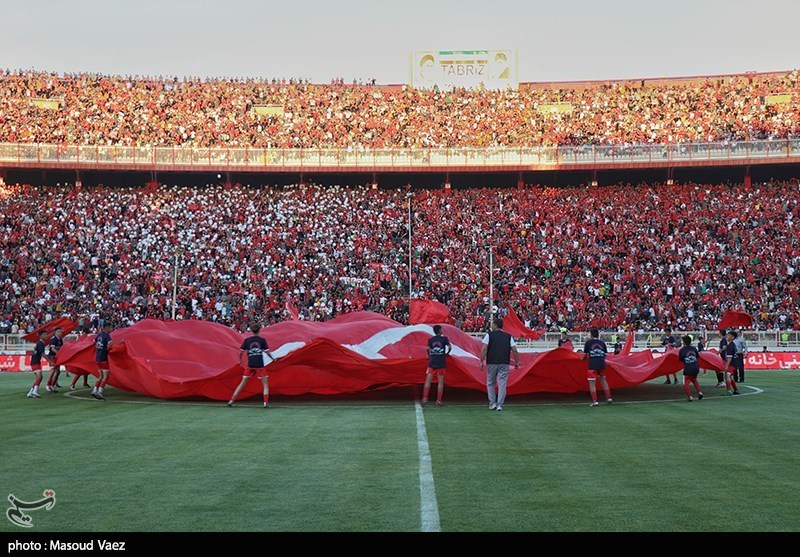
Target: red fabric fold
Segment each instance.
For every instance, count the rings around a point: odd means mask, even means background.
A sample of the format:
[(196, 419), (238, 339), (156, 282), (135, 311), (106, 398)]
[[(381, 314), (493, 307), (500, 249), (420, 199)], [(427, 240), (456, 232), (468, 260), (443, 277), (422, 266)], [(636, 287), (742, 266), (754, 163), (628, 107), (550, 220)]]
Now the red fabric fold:
[(627, 333), (627, 337), (625, 343), (622, 348), (619, 355), (622, 356), (626, 356), (630, 355), (632, 350), (635, 334), (634, 330)]
[[(404, 326), (382, 315), (370, 312), (354, 312), (327, 322), (287, 321), (264, 328), (261, 332), (277, 361), (268, 365), (271, 392), (278, 395), (354, 393), (404, 385), (422, 385), (427, 365), (426, 343), (432, 334), (432, 326), (424, 324)], [(228, 399), (242, 377), (241, 343), (245, 335), (214, 322), (191, 320), (168, 322), (146, 319), (129, 327), (113, 331), (109, 359), (111, 371), (109, 382), (114, 387), (164, 399), (199, 397), (222, 401)], [(577, 353), (562, 348), (539, 353), (520, 353), (520, 368), (510, 370), (509, 394), (543, 392), (575, 392), (587, 390), (586, 364)], [(632, 386), (683, 369), (675, 348), (662, 355), (644, 351), (627, 355), (609, 356), (606, 375), (612, 388)], [(443, 333), (450, 338), (453, 349), (447, 360), (447, 386), (485, 391), (486, 372), (480, 368), (481, 341), (448, 324), (443, 324)], [(93, 336), (65, 344), (58, 354), (56, 363), (97, 374)], [(717, 353), (703, 351), (699, 356), (702, 369), (722, 370), (724, 363)], [(260, 381), (250, 381), (243, 393), (242, 398), (260, 395), (262, 388)]]
[(412, 325), (419, 324), (452, 324), (453, 320), (450, 315), (450, 311), (449, 307), (437, 301), (421, 299), (412, 299), (410, 303), (410, 322)]

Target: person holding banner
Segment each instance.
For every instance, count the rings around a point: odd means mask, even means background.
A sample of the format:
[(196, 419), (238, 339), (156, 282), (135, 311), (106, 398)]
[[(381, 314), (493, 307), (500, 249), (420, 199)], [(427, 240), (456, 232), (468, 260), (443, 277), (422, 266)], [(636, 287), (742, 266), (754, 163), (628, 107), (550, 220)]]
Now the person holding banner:
[(61, 366), (55, 364), (56, 355), (63, 345), (62, 328), (58, 327), (55, 330), (53, 335), (48, 343), (48, 354), (46, 358), (51, 368), (51, 372), (45, 387), (48, 392), (58, 392), (58, 380), (61, 370)]
[(446, 365), (446, 356), (450, 353), (452, 346), (447, 336), (442, 335), (442, 326), (437, 324), (433, 328), (434, 336), (428, 339), (426, 349), (429, 361), (426, 373), (426, 377), (423, 388), (423, 395), (421, 401), (422, 406), (427, 404), (430, 390), (434, 373), (438, 375), (437, 386), (437, 399), (436, 404), (441, 407), (444, 406), (443, 400), (444, 384), (444, 377)]
[(737, 354), (736, 347), (734, 340), (738, 335), (734, 329), (727, 332), (727, 344), (724, 357), (725, 363), (724, 373), (725, 373), (726, 396), (735, 395), (739, 395), (738, 386), (736, 381), (737, 365)]
[(95, 345), (95, 359), (99, 377), (91, 393), (93, 397), (99, 400), (105, 400), (104, 394), (104, 389), (108, 381), (110, 372), (109, 355), (109, 351), (112, 343), (112, 339), (110, 333), (111, 327), (111, 323), (106, 319), (99, 334), (97, 334), (94, 341)]
[(684, 363), (683, 378), (683, 384), (687, 399), (691, 403), (694, 399), (691, 394), (691, 390), (690, 385), (694, 385), (699, 400), (702, 400), (704, 396), (700, 388), (697, 378), (700, 370), (699, 365), (699, 351), (697, 347), (692, 346), (692, 337), (688, 335), (682, 337), (682, 341), (683, 345), (679, 352), (679, 360)]
[(240, 383), (236, 388), (231, 398), (227, 403), (227, 407), (232, 407), (235, 401), (251, 377), (257, 377), (263, 382), (263, 408), (270, 408), (268, 378), (265, 359), (267, 356), (272, 363), (276, 360), (271, 354), (266, 339), (260, 335), (261, 325), (254, 323), (250, 328), (252, 335), (244, 339), (243, 343), (240, 347), (240, 351), (247, 354), (247, 366), (244, 370), (244, 374)]
[(39, 386), (42, 381), (42, 366), (41, 361), (45, 351), (46, 346), (44, 342), (46, 331), (41, 331), (39, 334), (39, 339), (36, 343), (32, 354), (30, 366), (35, 376), (35, 380), (27, 395), (28, 398), (42, 398), (38, 391)]
[(590, 406), (595, 407), (599, 405), (597, 398), (596, 383), (598, 378), (605, 393), (607, 403), (611, 404), (613, 401), (608, 383), (604, 373), (606, 368), (606, 357), (608, 352), (607, 347), (603, 341), (599, 339), (599, 329), (593, 328), (590, 332), (590, 339), (585, 342), (581, 360), (588, 360), (588, 379), (590, 391), (590, 395), (592, 400)]
[[(727, 332), (724, 330), (720, 330), (719, 333), (720, 340), (719, 341), (719, 354), (721, 358), (725, 359), (725, 356), (728, 342), (727, 337)], [(716, 374), (717, 381), (716, 388), (722, 388), (726, 386), (725, 377), (724, 371), (717, 371)]]
[(519, 369), (519, 356), (517, 347), (512, 335), (502, 330), (504, 322), (503, 318), (495, 318), (490, 332), (486, 334), (482, 342), (480, 365), (481, 369), (486, 368), (487, 378), (487, 391), (490, 410), (502, 411), (507, 393), (507, 385), (510, 369), (510, 357), (513, 351), (515, 362), (515, 369)]
[[(665, 353), (671, 348), (676, 348), (678, 343), (677, 339), (672, 335), (672, 331), (670, 327), (664, 329), (665, 334), (662, 338), (662, 344), (665, 348)], [(667, 378), (664, 384), (671, 384), (670, 377), (674, 378), (674, 384), (678, 384), (678, 378), (677, 374), (667, 374)]]

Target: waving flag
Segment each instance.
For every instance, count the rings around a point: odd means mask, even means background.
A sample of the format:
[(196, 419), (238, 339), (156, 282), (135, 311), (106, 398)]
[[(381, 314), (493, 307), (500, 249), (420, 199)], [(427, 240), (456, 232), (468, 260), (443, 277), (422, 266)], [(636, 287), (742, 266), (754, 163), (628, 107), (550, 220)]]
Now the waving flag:
[(287, 299), (285, 306), (285, 307), (289, 314), (292, 320), (299, 320), (299, 312), (297, 308), (292, 304), (290, 300)]
[(37, 342), (39, 339), (39, 334), (43, 331), (47, 333), (47, 336), (51, 336), (57, 328), (61, 328), (64, 335), (65, 335), (77, 328), (78, 323), (66, 317), (62, 317), (53, 320), (41, 326), (30, 333), (21, 337), (28, 342)]
[(523, 322), (519, 318), (510, 306), (508, 312), (504, 320), (503, 330), (516, 338), (523, 338), (533, 340), (538, 340), (543, 332), (534, 331), (524, 326)]
[(417, 324), (452, 324), (453, 321), (450, 315), (450, 309), (445, 305), (437, 301), (420, 299), (412, 299), (410, 303), (410, 324), (414, 325)]
[(752, 317), (747, 313), (736, 311), (726, 311), (718, 325), (718, 330), (722, 330), (737, 327), (748, 327), (752, 326)]
[(627, 356), (631, 354), (631, 352), (635, 335), (635, 331), (629, 331), (627, 335), (626, 341), (621, 350), (619, 356)]

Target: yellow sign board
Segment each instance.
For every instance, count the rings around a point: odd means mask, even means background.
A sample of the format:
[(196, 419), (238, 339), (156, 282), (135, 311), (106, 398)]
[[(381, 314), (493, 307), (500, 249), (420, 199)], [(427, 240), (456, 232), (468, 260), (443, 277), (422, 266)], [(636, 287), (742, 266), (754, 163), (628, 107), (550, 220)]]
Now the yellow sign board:
[(284, 116), (284, 110), (283, 106), (279, 105), (255, 105), (252, 110), (258, 115), (269, 115)]
[(32, 101), (35, 107), (43, 109), (48, 110), (59, 110), (61, 104), (59, 99), (51, 99), (36, 98), (32, 99)]
[(541, 104), (537, 106), (537, 111), (544, 114), (559, 113), (564, 113), (568, 114), (573, 112), (574, 106), (570, 103), (549, 103), (547, 104)]
[(765, 97), (765, 104), (768, 105), (783, 104), (787, 104), (791, 103), (792, 99), (792, 94), (773, 94)]

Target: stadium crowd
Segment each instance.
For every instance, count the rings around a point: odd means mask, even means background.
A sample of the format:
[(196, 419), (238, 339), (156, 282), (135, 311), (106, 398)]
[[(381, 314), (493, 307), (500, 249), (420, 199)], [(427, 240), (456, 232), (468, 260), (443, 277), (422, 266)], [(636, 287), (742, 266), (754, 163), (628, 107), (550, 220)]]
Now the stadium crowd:
[(800, 73), (796, 70), (780, 75), (746, 75), (711, 78), (694, 82), (621, 82), (576, 86), (524, 87), (500, 91), (458, 89), (445, 91), (417, 89), (407, 86), (378, 86), (373, 81), (350, 85), (341, 80), (322, 85), (300, 80), (175, 79), (83, 74), (66, 75), (8, 70), (0, 74), (0, 142), (92, 145), (293, 148), (418, 148), (612, 144), (663, 143), (783, 139), (800, 133)]
[(268, 324), (287, 318), (287, 300), (307, 319), (324, 320), (355, 310), (373, 310), (406, 322), (408, 315), (408, 201), (412, 203), (412, 296), (439, 300), (449, 306), (458, 326), (467, 331), (485, 330), (488, 311), (488, 245), (493, 247), (495, 278), (493, 293), (501, 315), (510, 306), (533, 328), (608, 329), (622, 324), (680, 329), (713, 329), (726, 308), (749, 311), (758, 329), (800, 329), (800, 184), (795, 181), (751, 184), (622, 184), (604, 187), (544, 187), (417, 190), (308, 185), (275, 186), (211, 185), (206, 187), (154, 186), (132, 188), (10, 185), (0, 187), (0, 328), (26, 332), (64, 313), (97, 328), (109, 317), (120, 327), (147, 317), (171, 319), (173, 286), (177, 285), (176, 319), (210, 319), (243, 330), (254, 317)]

